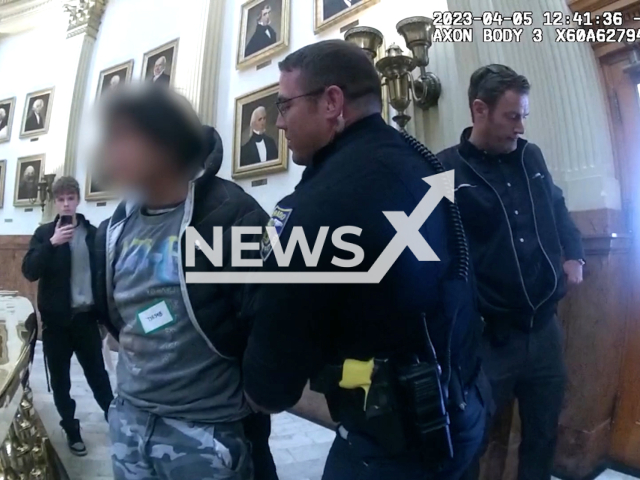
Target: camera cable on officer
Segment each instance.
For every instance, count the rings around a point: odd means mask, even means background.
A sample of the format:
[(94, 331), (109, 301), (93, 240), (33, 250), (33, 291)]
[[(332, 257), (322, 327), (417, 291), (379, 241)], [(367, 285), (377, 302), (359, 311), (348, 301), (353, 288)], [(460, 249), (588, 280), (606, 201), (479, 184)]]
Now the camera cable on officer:
[(478, 348), (483, 323), (476, 311), (469, 254), (453, 194), (453, 172), (445, 172), (435, 157), (415, 139), (388, 126), (382, 118), (381, 82), (373, 65), (361, 48), (343, 41), (331, 40), (304, 47), (281, 62), (278, 127), (285, 131), (295, 162), (306, 167), (295, 192), (279, 201), (261, 244), (263, 271), (274, 279), (257, 287), (252, 304), (253, 327), (243, 363), (246, 396), (255, 409), (270, 412), (286, 411), (299, 401), (306, 385), (325, 395), (332, 417), (340, 425), (324, 471), (323, 480), (382, 479), (423, 480), (427, 478), (455, 480), (464, 472), (480, 445), (486, 420)]

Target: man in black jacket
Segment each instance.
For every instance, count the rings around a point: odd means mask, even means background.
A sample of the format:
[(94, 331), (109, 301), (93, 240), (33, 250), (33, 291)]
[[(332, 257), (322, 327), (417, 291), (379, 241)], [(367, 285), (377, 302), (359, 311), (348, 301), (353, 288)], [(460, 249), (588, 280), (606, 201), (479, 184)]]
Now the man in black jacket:
[(323, 16), (324, 20), (328, 19), (359, 3), (362, 0), (323, 0)]
[[(240, 360), (246, 345), (249, 327), (244, 321), (245, 292), (242, 285), (186, 284), (186, 272), (215, 270), (201, 250), (191, 260), (186, 253), (185, 230), (193, 226), (204, 239), (211, 239), (214, 227), (223, 227), (223, 271), (231, 268), (231, 226), (263, 227), (268, 217), (255, 200), (234, 183), (216, 177), (222, 161), (222, 141), (213, 128), (203, 128), (188, 102), (172, 91), (154, 86), (120, 89), (105, 106), (106, 134), (104, 168), (116, 187), (134, 191), (139, 199), (121, 203), (111, 218), (100, 226), (96, 241), (99, 269), (98, 302), (108, 329), (119, 340), (118, 395), (109, 412), (114, 472), (116, 480), (202, 478), (244, 480), (253, 479), (250, 451), (247, 440), (251, 441), (257, 479), (276, 479), (275, 468), (267, 443), (270, 425), (268, 416), (252, 414), (243, 394)], [(147, 437), (146, 425), (154, 425)]]
[[(254, 322), (243, 364), (247, 397), (264, 411), (283, 411), (297, 404), (308, 380), (326, 397), (333, 419), (341, 424), (324, 471), (323, 480), (459, 479), (481, 443), (485, 420), (479, 377), (478, 347), (482, 324), (475, 308), (471, 278), (460, 272), (460, 249), (449, 248), (455, 241), (448, 226), (455, 206), (447, 203), (434, 175), (443, 169), (433, 155), (385, 123), (380, 114), (382, 103), (380, 79), (369, 59), (359, 47), (337, 39), (302, 47), (281, 62), (278, 127), (285, 130), (295, 162), (306, 167), (296, 191), (279, 201), (270, 222), (277, 234), (263, 237), (261, 252), (265, 271), (274, 276), (289, 273), (348, 275), (363, 272), (375, 277), (370, 283), (354, 279), (343, 284), (310, 283), (271, 283), (258, 286), (253, 305)], [(419, 390), (449, 412), (453, 458), (444, 452), (449, 446), (442, 435), (424, 445), (414, 441), (413, 429), (391, 428), (396, 423), (437, 425), (443, 417), (413, 420), (411, 403), (399, 392), (399, 407), (390, 404), (387, 387), (398, 379), (394, 374), (381, 381), (382, 373), (373, 373), (374, 359), (399, 370), (412, 364), (413, 359), (433, 355), (433, 349), (441, 362), (447, 398), (434, 391), (437, 380), (421, 377)], [(412, 247), (428, 241), (439, 261), (429, 261)], [(311, 261), (308, 247), (296, 249), (301, 233), (314, 244)], [(400, 245), (388, 265), (378, 269), (378, 259)], [(399, 229), (414, 222), (413, 237)], [(382, 381), (385, 393), (374, 400)], [(350, 365), (358, 365), (358, 372), (346, 373)], [(454, 316), (443, 313), (455, 303)], [(462, 235), (456, 235), (455, 243), (466, 244)], [(435, 458), (429, 463), (423, 447)], [(353, 244), (342, 241), (345, 232)], [(454, 283), (459, 288), (450, 295)]]
[(271, 25), (271, 21), (270, 17), (271, 11), (271, 7), (268, 3), (263, 5), (262, 6), (260, 15), (258, 19), (255, 31), (247, 44), (245, 51), (245, 57), (248, 57), (276, 43), (277, 39), (277, 33)]
[(74, 418), (76, 403), (70, 396), (70, 357), (75, 353), (96, 400), (105, 414), (113, 398), (109, 378), (104, 365), (94, 299), (95, 261), (93, 245), (96, 229), (80, 214), (76, 213), (80, 192), (78, 183), (73, 177), (61, 177), (54, 184), (52, 188), (58, 215), (53, 222), (42, 225), (36, 229), (22, 265), (23, 274), (29, 281), (38, 281), (38, 306), (43, 326), (42, 338), (44, 353), (50, 375), (55, 405), (62, 419), (60, 424), (66, 432), (71, 452), (77, 455), (86, 455), (86, 449), (80, 434), (79, 421)]
[(267, 122), (267, 112), (265, 106), (258, 106), (252, 113), (250, 125), (252, 130), (252, 134), (248, 141), (241, 147), (240, 166), (248, 166), (278, 159), (278, 147), (276, 141), (266, 134)]
[[(567, 211), (562, 191), (554, 184), (539, 147), (522, 139), (525, 118), (529, 115), (528, 97), (530, 86), (526, 78), (501, 64), (479, 68), (471, 77), (469, 97), (473, 126), (463, 132), (460, 144), (443, 151), (438, 156), (446, 166), (455, 168), (456, 199), (460, 207), (478, 282), (480, 311), (486, 323), (483, 364), (491, 381), (497, 410), (504, 407), (514, 396), (518, 399), (522, 424), (522, 442), (520, 446), (519, 480), (546, 480), (550, 478), (566, 376), (561, 329), (556, 316), (557, 303), (565, 294), (566, 286), (582, 282), (583, 251), (580, 234)], [(471, 472), (469, 477), (477, 477), (477, 472)]]

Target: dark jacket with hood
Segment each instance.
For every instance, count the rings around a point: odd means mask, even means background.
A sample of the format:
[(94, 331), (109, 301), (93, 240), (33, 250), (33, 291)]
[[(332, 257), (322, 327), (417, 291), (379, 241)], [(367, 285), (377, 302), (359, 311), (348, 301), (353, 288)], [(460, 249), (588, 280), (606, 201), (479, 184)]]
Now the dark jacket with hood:
[[(39, 226), (36, 230), (30, 241), (29, 249), (23, 260), (22, 267), (22, 272), (25, 278), (30, 281), (39, 281), (37, 302), (43, 324), (69, 325), (72, 317), (71, 268), (71, 250), (68, 243), (58, 246), (52, 245), (50, 239), (54, 234), (59, 215), (52, 222)], [(81, 214), (77, 214), (78, 223), (83, 225), (87, 232), (86, 239), (92, 274), (92, 285), (95, 297), (96, 286), (95, 281), (95, 258), (93, 245), (96, 232), (96, 228)]]
[(555, 185), (539, 147), (521, 138), (518, 142), (517, 153), (526, 178), (528, 190), (525, 195), (531, 199), (535, 230), (544, 258), (543, 267), (547, 272), (541, 301), (532, 302), (527, 293), (507, 211), (498, 193), (481, 173), (461, 155), (460, 149), (471, 133), (468, 128), (462, 135), (461, 143), (439, 153), (438, 157), (447, 169), (455, 168), (456, 200), (459, 206), (469, 243), (478, 286), (480, 312), (489, 325), (511, 325), (526, 331), (541, 328), (552, 318), (558, 302), (566, 293), (565, 277), (563, 269), (563, 258), (578, 260), (584, 258), (580, 232), (572, 220), (566, 207), (562, 190)]
[[(181, 282), (183, 298), (192, 323), (213, 351), (226, 358), (240, 358), (246, 346), (249, 326), (243, 319), (244, 297), (244, 285), (222, 284), (187, 284), (185, 277), (186, 272), (207, 272), (231, 270), (231, 226), (254, 226), (263, 227), (268, 222), (268, 216), (256, 201), (239, 186), (216, 176), (222, 163), (223, 153), (222, 142), (217, 132), (212, 127), (205, 127), (208, 148), (203, 170), (190, 183), (189, 193), (185, 202), (184, 216), (180, 233), (180, 250)], [(96, 303), (101, 314), (101, 320), (116, 339), (123, 323), (113, 302), (113, 282), (118, 240), (128, 219), (139, 206), (123, 201), (116, 209), (112, 217), (101, 224), (96, 237), (97, 287)], [(195, 250), (195, 265), (192, 269), (186, 266), (185, 251), (185, 231), (188, 226), (194, 227), (203, 239), (211, 244), (214, 227), (223, 227), (223, 268), (215, 267), (201, 250)], [(261, 234), (252, 240), (249, 235), (243, 235), (243, 242), (259, 242)]]

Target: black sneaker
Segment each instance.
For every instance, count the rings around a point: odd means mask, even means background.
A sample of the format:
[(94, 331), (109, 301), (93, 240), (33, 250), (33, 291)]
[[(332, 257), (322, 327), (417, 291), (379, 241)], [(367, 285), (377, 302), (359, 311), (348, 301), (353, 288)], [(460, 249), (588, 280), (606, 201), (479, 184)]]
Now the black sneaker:
[(78, 420), (73, 420), (72, 424), (63, 424), (66, 422), (61, 422), (61, 425), (64, 429), (67, 436), (67, 442), (71, 453), (77, 456), (84, 456), (87, 454), (87, 450), (80, 433), (80, 425)]

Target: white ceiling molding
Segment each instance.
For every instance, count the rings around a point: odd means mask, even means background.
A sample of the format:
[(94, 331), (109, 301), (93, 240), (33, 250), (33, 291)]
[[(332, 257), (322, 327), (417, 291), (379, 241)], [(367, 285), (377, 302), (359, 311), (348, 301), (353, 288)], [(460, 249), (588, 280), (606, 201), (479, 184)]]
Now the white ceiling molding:
[(33, 29), (45, 23), (49, 20), (48, 16), (52, 10), (60, 10), (62, 7), (62, 0), (0, 0), (0, 35), (5, 36), (19, 33)]

